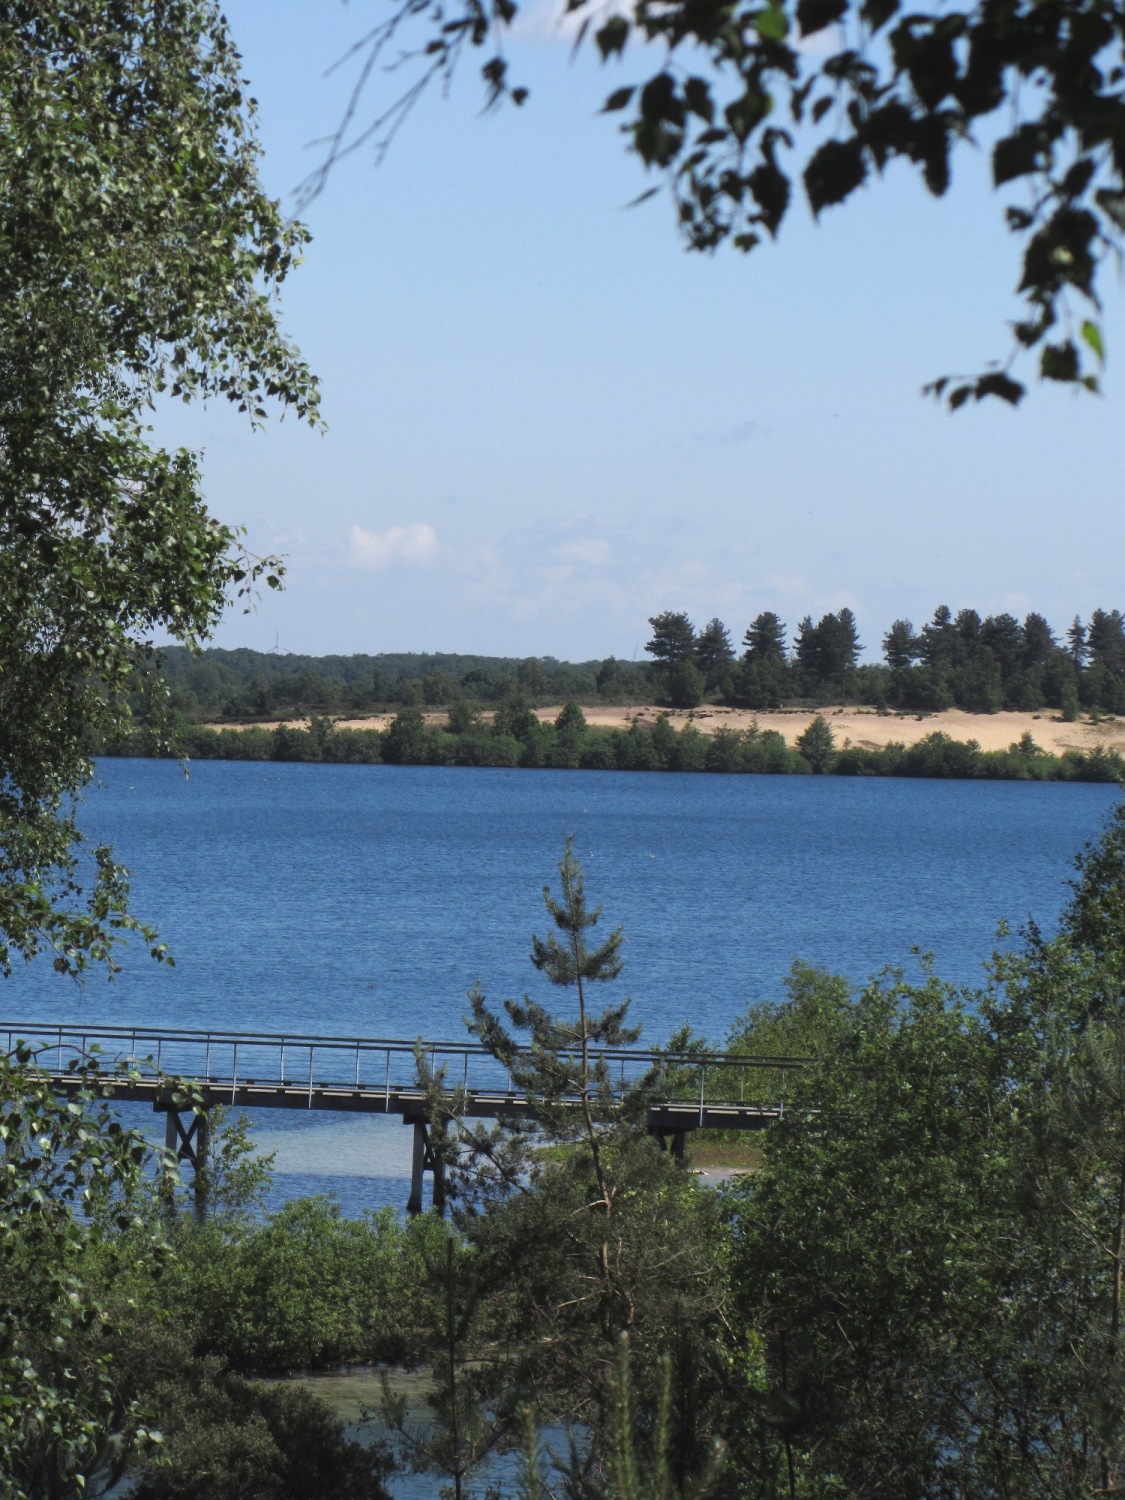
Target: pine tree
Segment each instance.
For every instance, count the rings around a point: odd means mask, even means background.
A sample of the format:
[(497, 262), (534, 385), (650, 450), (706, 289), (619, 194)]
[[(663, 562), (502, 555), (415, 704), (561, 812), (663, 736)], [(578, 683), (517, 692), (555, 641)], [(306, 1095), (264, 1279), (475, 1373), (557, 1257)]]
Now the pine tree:
[(810, 615), (806, 615), (799, 623), (794, 646), (794, 655), (798, 666), (815, 681), (819, 681), (821, 674), (821, 644), (818, 630)]
[(920, 645), (910, 620), (896, 619), (883, 638), (882, 645), (887, 665), (893, 670), (902, 670), (910, 667), (919, 654)]
[(923, 627), (921, 633), (921, 656), (926, 665), (932, 669), (938, 669), (951, 665), (955, 659), (958, 641), (958, 633), (953, 622), (952, 613), (948, 606), (942, 605), (935, 609), (931, 622)]
[(712, 618), (700, 633), (695, 642), (695, 662), (703, 676), (707, 690), (711, 691), (721, 686), (735, 659), (735, 654), (727, 628), (718, 618)]
[(1038, 613), (1032, 612), (1026, 615), (1022, 627), (1024, 664), (1029, 667), (1045, 666), (1056, 648), (1055, 638), (1045, 617)]
[(1089, 653), (1094, 662), (1102, 664), (1112, 675), (1125, 675), (1125, 619), (1119, 610), (1105, 611), (1098, 609), (1092, 613), (1087, 636)]
[(553, 930), (532, 940), (531, 962), (546, 981), (574, 1001), (564, 1013), (529, 997), (505, 1000), (501, 1014), (491, 1008), (478, 985), (470, 993), (470, 1030), (509, 1074), (520, 1108), (490, 1126), (468, 1116), (464, 1090), (448, 1090), (419, 1063), (437, 1141), (442, 1141), (453, 1221), (472, 1247), (482, 1284), (496, 1288), (498, 1327), (494, 1341), (509, 1351), (510, 1364), (492, 1369), (496, 1407), (514, 1411), (529, 1390), (558, 1417), (586, 1422), (602, 1417), (619, 1332), (632, 1333), (640, 1378), (652, 1379), (668, 1327), (686, 1324), (685, 1360), (702, 1369), (707, 1335), (726, 1293), (715, 1248), (715, 1207), (648, 1134), (648, 1111), (659, 1079), (655, 1068), (630, 1079), (605, 1053), (636, 1043), (641, 1029), (628, 1023), (629, 999), (596, 1007), (592, 987), (614, 982), (621, 974), (623, 933), (616, 928), (598, 940), (601, 909), (588, 905), (583, 872), (569, 839), (559, 866), (560, 892), (543, 891)]
[(786, 658), (786, 627), (777, 614), (771, 611), (764, 611), (757, 616), (747, 630), (744, 637), (745, 652), (744, 659), (755, 662), (773, 661), (784, 665)]
[(1087, 631), (1080, 617), (1076, 615), (1066, 634), (1068, 655), (1075, 667), (1081, 670), (1088, 659)]
[(666, 611), (648, 620), (653, 630), (653, 637), (644, 648), (658, 662), (668, 666), (692, 658), (695, 645), (695, 635), (693, 626), (687, 614), (683, 612)]

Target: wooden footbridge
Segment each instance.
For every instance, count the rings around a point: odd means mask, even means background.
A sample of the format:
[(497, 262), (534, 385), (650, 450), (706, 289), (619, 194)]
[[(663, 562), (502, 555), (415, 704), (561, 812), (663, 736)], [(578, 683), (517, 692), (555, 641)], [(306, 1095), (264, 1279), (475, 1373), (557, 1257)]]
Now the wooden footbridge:
[[(458, 1090), (466, 1117), (515, 1118), (534, 1112), (536, 1101), (515, 1089), (510, 1073), (483, 1046), (469, 1042), (346, 1037), (0, 1021), (9, 1054), (21, 1043), (31, 1051), (31, 1064), (61, 1093), (75, 1093), (85, 1086), (83, 1066), (96, 1063), (98, 1090), (112, 1099), (146, 1102), (166, 1117), (166, 1147), (195, 1173), (196, 1215), (205, 1215), (204, 1183), (196, 1171), (207, 1147), (207, 1113), (214, 1106), (353, 1112), (399, 1116), (414, 1132), (409, 1213), (421, 1211), (424, 1173), (433, 1175), (433, 1207), (440, 1213), (445, 1205), (444, 1162), (430, 1138), (429, 1105), (419, 1077), (419, 1058), (449, 1091)], [(699, 1129), (761, 1130), (783, 1116), (786, 1079), (803, 1064), (800, 1058), (595, 1048), (622, 1086), (654, 1070), (658, 1082), (647, 1116), (647, 1130), (682, 1159), (688, 1134)], [(184, 1105), (183, 1084), (189, 1084), (197, 1105)]]

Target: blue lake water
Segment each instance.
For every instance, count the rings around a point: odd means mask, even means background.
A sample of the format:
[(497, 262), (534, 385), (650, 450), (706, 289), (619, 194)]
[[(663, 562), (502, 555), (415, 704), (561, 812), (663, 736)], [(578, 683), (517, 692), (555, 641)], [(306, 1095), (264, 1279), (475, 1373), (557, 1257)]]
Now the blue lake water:
[[(388, 1036), (461, 1036), (466, 991), (478, 978), (493, 999), (543, 988), (528, 959), (531, 934), (546, 927), (541, 895), (570, 832), (586, 869), (589, 893), (626, 932), (624, 990), (653, 1042), (684, 1021), (719, 1043), (747, 1003), (777, 996), (795, 955), (861, 980), (887, 964), (910, 964), (912, 947), (933, 951), (939, 973), (959, 983), (976, 983), (1001, 919), (1052, 926), (1065, 899), (1075, 851), (1100, 831), (1119, 794), (1109, 786), (830, 778), (600, 773), (203, 762), (186, 777), (173, 762), (102, 761), (82, 817), (88, 834), (111, 842), (132, 872), (134, 909), (156, 925), (176, 956), (175, 969), (157, 967), (136, 944), (120, 977), (76, 985), (38, 964), (15, 972), (2, 1006), (8, 1017)], [(333, 1187), (347, 1208), (402, 1201), (409, 1141), (401, 1127), (384, 1121), (276, 1111), (254, 1121), (261, 1144), (278, 1150), (278, 1195)]]

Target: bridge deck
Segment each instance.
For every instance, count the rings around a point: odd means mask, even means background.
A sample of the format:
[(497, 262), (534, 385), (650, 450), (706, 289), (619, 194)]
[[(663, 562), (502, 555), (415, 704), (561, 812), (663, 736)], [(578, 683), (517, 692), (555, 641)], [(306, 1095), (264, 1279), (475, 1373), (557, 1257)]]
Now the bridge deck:
[[(31, 1051), (28, 1066), (37, 1069), (61, 1093), (73, 1093), (88, 1085), (80, 1069), (89, 1062), (97, 1063), (97, 1086), (113, 1099), (144, 1102), (167, 1115), (166, 1146), (195, 1170), (207, 1152), (208, 1117), (185, 1108), (175, 1097), (176, 1082), (191, 1082), (207, 1109), (216, 1105), (394, 1115), (415, 1129), (409, 1212), (421, 1210), (423, 1173), (432, 1173), (434, 1208), (442, 1212), (445, 1200), (443, 1155), (429, 1138), (427, 1098), (419, 1083), (419, 1060), (450, 1090), (458, 1089), (467, 1116), (493, 1119), (526, 1117), (536, 1109), (536, 1101), (515, 1089), (509, 1071), (478, 1043), (343, 1037), (0, 1021), (9, 1054), (20, 1044)], [(761, 1130), (783, 1116), (786, 1078), (805, 1061), (800, 1058), (599, 1048), (592, 1054), (611, 1080), (622, 1087), (645, 1076), (653, 1089), (645, 1125), (681, 1158), (687, 1134), (699, 1129)], [(195, 1171), (196, 1213), (204, 1216), (206, 1175)], [(574, 1090), (560, 1102), (579, 1105), (576, 1051)]]
[[(306, 1085), (196, 1078), (189, 1080), (198, 1090), (205, 1107), (223, 1106), (332, 1111), (400, 1116), (405, 1124), (428, 1118), (426, 1099), (422, 1089), (396, 1086), (388, 1088), (313, 1084), (311, 1089)], [(784, 1106), (679, 1099), (656, 1101), (648, 1109), (647, 1128), (662, 1133), (700, 1129), (759, 1130), (779, 1119)], [(112, 1099), (149, 1103), (159, 1110), (170, 1108), (171, 1090), (167, 1079), (99, 1071), (99, 1086)], [(468, 1090), (465, 1095), (465, 1116), (481, 1118), (525, 1117), (533, 1110), (533, 1101), (517, 1092)], [(76, 1093), (84, 1084), (75, 1073), (41, 1069), (60, 1093)]]
[[(425, 1113), (417, 1066), (419, 1055), (446, 1087), (463, 1089), (472, 1116), (526, 1115), (530, 1103), (514, 1089), (510, 1073), (482, 1045), (468, 1041), (355, 1037), (57, 1023), (0, 1021), (9, 1053), (20, 1041), (32, 1051), (34, 1063), (61, 1088), (69, 1088), (75, 1066), (97, 1060), (101, 1079), (115, 1098), (152, 1101), (161, 1107), (171, 1078), (190, 1080), (201, 1089), (208, 1104), (391, 1114), (412, 1120)], [(724, 1128), (758, 1129), (781, 1113), (788, 1077), (805, 1059), (695, 1052), (678, 1054), (642, 1048), (596, 1049), (592, 1053), (622, 1087), (648, 1074), (655, 1081), (656, 1115), (684, 1122), (675, 1128), (693, 1128), (687, 1121), (694, 1110), (696, 1129), (720, 1122)]]

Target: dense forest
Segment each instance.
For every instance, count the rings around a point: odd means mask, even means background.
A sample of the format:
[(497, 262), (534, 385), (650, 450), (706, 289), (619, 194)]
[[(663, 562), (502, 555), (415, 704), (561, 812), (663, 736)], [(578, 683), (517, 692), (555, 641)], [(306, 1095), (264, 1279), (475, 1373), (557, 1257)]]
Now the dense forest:
[[(748, 1008), (723, 1040), (731, 1058), (786, 1058), (788, 1067), (753, 1071), (743, 1096), (772, 1111), (751, 1169), (719, 1189), (701, 1182), (646, 1132), (649, 1099), (701, 1097), (705, 1040), (681, 1031), (650, 1075), (625, 1080), (603, 1055), (637, 1036), (629, 1003), (618, 998), (622, 932), (601, 927), (569, 845), (531, 954), (542, 997), (494, 1006), (478, 986), (469, 994), (469, 1033), (509, 1069), (529, 1113), (494, 1124), (470, 1117), (461, 1091), (417, 1059), (435, 1149), (445, 1164), (450, 1217), (343, 1216), (331, 1199), (299, 1200), (270, 1215), (260, 1206), (271, 1163), (255, 1154), (245, 1123), (213, 1116), (205, 1171), (212, 1213), (199, 1222), (173, 1165), (110, 1115), (95, 1059), (77, 1064), (72, 1099), (58, 1099), (26, 1050), (0, 1059), (5, 1172), (0, 1173), (0, 1353), (7, 1397), (0, 1409), (0, 1493), (8, 1500), (58, 1500), (126, 1492), (141, 1500), (383, 1500), (396, 1464), (430, 1475), (434, 1495), (532, 1500), (920, 1500), (1083, 1500), (1118, 1492), (1125, 1475), (1125, 1414), (1120, 1377), (1125, 1188), (1125, 811), (1119, 810), (1100, 844), (1086, 852), (1055, 938), (1032, 929), (993, 959), (975, 990), (948, 985), (921, 960), (915, 973), (885, 971), (863, 987), (798, 962), (777, 1001)], [(301, 1384), (269, 1377), (361, 1361), (390, 1369), (377, 1416), (388, 1446), (364, 1446)], [(394, 1366), (418, 1372), (413, 1410), (393, 1382)], [(505, 1452), (515, 1471), (498, 1488), (492, 1463)], [(187, 1109), (199, 1098), (181, 1081), (176, 1098)]]
[(1054, 710), (1067, 720), (1088, 714), (1125, 714), (1125, 614), (1096, 608), (1086, 624), (1076, 618), (1060, 638), (1041, 614), (980, 616), (975, 610), (940, 607), (918, 631), (909, 620), (895, 620), (881, 639), (882, 662), (860, 661), (863, 648), (851, 610), (801, 619), (790, 641), (788, 625), (774, 612), (762, 612), (750, 623), (737, 650), (728, 627), (716, 618), (697, 630), (685, 612), (668, 611), (651, 618), (646, 662), (624, 662), (613, 657), (574, 664), (549, 657), (508, 658), (449, 654), (387, 654), (320, 657), (211, 649), (196, 656), (180, 646), (164, 651), (161, 669), (175, 715), (183, 723), (240, 721), (320, 714), (364, 713), (406, 706), (446, 707), (462, 701), (489, 708), (517, 694), (530, 703), (657, 703), (689, 709), (709, 700), (760, 710), (789, 706), (860, 703), (902, 711), (933, 712), (952, 707), (978, 712)]
[(1064, 718), (1075, 719), (1081, 710), (1115, 713), (1125, 711), (1125, 615), (1096, 608), (1087, 625), (1076, 617), (1061, 643), (1042, 614), (1029, 613), (1022, 622), (1007, 613), (983, 618), (972, 608), (954, 613), (944, 604), (918, 632), (909, 620), (896, 619), (882, 638), (883, 663), (862, 663), (857, 621), (849, 608), (800, 621), (789, 647), (787, 626), (775, 612), (761, 612), (746, 630), (739, 655), (725, 626), (716, 618), (696, 632), (686, 614), (668, 611), (651, 619), (653, 635), (646, 648), (655, 660), (663, 693), (669, 702), (689, 708), (709, 694), (758, 710), (794, 703), (860, 702), (912, 711), (940, 711), (954, 706), (976, 712), (1057, 710)]

